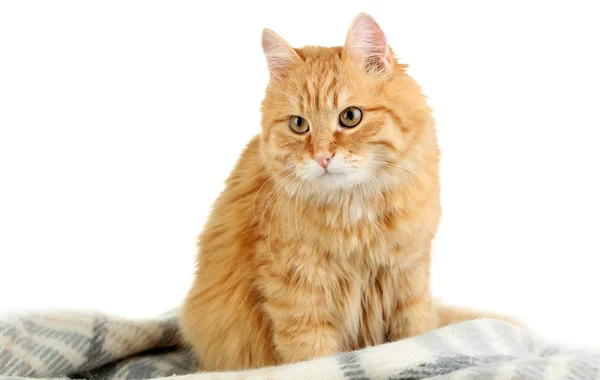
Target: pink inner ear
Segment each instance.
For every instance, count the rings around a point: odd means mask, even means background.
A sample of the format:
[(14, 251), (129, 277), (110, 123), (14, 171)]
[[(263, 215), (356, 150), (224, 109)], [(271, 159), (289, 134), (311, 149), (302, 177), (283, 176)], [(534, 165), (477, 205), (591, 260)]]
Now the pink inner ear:
[(375, 65), (386, 70), (390, 70), (392, 61), (390, 52), (386, 37), (382, 30), (372, 17), (363, 13), (356, 18), (349, 29), (346, 40), (345, 47), (350, 55), (364, 63), (370, 67)]
[(267, 62), (268, 67), (271, 74), (277, 73), (286, 68), (299, 58), (294, 49), (290, 46), (278, 35), (274, 32), (268, 29), (264, 29), (262, 35), (262, 46)]

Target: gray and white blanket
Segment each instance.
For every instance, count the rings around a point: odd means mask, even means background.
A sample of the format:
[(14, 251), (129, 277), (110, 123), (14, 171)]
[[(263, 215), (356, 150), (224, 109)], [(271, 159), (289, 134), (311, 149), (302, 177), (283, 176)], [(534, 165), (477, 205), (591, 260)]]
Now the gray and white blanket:
[(397, 379), (600, 379), (600, 350), (576, 349), (545, 344), (521, 328), (498, 320), (486, 319), (460, 323), (414, 338), (296, 364), (239, 372), (217, 373), (194, 373), (195, 363), (191, 353), (178, 345), (177, 314), (173, 312), (149, 320), (131, 320), (91, 312), (53, 311), (0, 316), (0, 380), (29, 378), (64, 379), (168, 379), (175, 380), (236, 379), (342, 379), (346, 380)]

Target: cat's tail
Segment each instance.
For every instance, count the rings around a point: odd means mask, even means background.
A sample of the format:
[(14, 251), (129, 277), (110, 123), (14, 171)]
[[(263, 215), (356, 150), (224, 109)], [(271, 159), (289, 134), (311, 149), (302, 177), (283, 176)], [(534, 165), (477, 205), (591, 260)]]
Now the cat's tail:
[(459, 322), (473, 320), (483, 318), (487, 318), (498, 319), (521, 327), (525, 327), (518, 319), (493, 312), (484, 311), (445, 305), (440, 303), (436, 303), (437, 321), (437, 328), (442, 327)]

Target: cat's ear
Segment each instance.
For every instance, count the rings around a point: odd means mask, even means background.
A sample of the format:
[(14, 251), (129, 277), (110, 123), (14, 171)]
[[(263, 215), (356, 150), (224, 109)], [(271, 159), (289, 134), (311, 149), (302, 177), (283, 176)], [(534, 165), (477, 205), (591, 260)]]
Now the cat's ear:
[(361, 13), (353, 21), (347, 33), (344, 49), (345, 53), (352, 59), (359, 61), (368, 71), (381, 74), (391, 70), (392, 64), (392, 55), (386, 37), (381, 28), (371, 16), (365, 13)]
[(296, 62), (300, 61), (300, 58), (296, 51), (282, 38), (276, 33), (268, 29), (263, 29), (262, 36), (262, 46), (266, 59), (269, 71), (272, 76), (275, 76), (284, 71)]

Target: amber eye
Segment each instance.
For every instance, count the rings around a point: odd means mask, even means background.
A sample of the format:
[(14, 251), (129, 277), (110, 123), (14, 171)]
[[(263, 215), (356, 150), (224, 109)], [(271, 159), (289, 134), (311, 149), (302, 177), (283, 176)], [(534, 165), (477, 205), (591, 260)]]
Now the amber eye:
[(296, 133), (299, 134), (303, 134), (309, 131), (309, 125), (307, 121), (303, 118), (299, 116), (291, 116), (288, 123), (291, 130)]
[(348, 128), (352, 128), (358, 125), (362, 119), (362, 110), (357, 107), (353, 106), (347, 108), (340, 113), (339, 118), (340, 126)]

